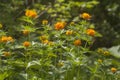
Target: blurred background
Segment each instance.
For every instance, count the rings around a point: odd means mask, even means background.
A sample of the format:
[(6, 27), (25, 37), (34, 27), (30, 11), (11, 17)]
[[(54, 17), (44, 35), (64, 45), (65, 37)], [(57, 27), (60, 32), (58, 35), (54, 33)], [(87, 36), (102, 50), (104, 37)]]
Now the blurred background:
[[(8, 30), (9, 27), (9, 29), (8, 34), (15, 36), (16, 38), (21, 34), (16, 34), (16, 32), (12, 33), (11, 32), (17, 28), (17, 26), (18, 28), (20, 23), (18, 19), (18, 18), (24, 15), (24, 11), (27, 9), (35, 9), (38, 11), (39, 15), (38, 19), (38, 23), (36, 23), (36, 25), (40, 25), (41, 24), (41, 20), (46, 19), (52, 23), (52, 21), (56, 20), (57, 17), (57, 20), (63, 19), (69, 23), (69, 22), (73, 21), (77, 22), (77, 19), (79, 15), (83, 12), (87, 12), (91, 14), (92, 15), (92, 19), (90, 20), (94, 25), (96, 30), (103, 35), (102, 38), (97, 38), (94, 44), (93, 49), (95, 49), (99, 47), (103, 47), (110, 48), (110, 47), (120, 45), (120, 4), (120, 0), (0, 0), (0, 23), (4, 25), (3, 26), (4, 30)], [(59, 17), (58, 15), (59, 13)]]

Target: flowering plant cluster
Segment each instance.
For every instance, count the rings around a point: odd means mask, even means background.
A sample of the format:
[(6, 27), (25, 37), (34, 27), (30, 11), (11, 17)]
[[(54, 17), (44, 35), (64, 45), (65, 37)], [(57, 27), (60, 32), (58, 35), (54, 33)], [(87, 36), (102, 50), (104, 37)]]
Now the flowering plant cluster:
[(4, 31), (2, 24), (1, 22), (0, 27), (0, 60), (1, 58), (0, 65), (0, 80), (110, 80), (114, 80), (119, 78), (118, 73), (119, 75), (119, 72), (116, 65), (113, 61), (110, 56), (110, 52), (104, 49), (99, 48), (98, 50), (90, 50), (93, 45), (96, 37), (101, 37), (100, 33), (96, 31), (94, 25), (89, 21), (92, 19), (92, 15), (86, 12), (80, 13), (78, 22), (73, 21), (69, 22), (65, 20), (56, 20), (52, 22), (44, 18), (41, 22), (40, 20), (41, 25), (39, 26), (35, 24), (38, 22), (37, 19), (39, 16), (38, 11), (34, 9), (27, 9), (22, 17), (19, 19), (21, 22), (17, 31), (19, 33), (19, 37), (8, 35), (8, 33)]

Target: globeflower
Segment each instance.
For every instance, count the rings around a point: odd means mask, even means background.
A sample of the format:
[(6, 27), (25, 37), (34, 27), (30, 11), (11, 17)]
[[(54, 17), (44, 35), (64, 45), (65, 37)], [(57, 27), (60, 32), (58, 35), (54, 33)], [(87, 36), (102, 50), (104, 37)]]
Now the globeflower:
[(31, 45), (29, 41), (25, 41), (23, 44), (23, 46), (28, 47)]
[(1, 41), (2, 42), (7, 42), (8, 40), (7, 36), (2, 36)]
[(74, 43), (75, 46), (79, 46), (83, 43), (80, 42), (82, 41), (78, 39), (79, 40), (75, 40)]
[(97, 52), (99, 53), (103, 53), (105, 51), (101, 48), (98, 48)]
[(57, 22), (54, 26), (56, 30), (59, 30), (64, 28), (66, 24), (65, 22)]
[(25, 35), (25, 36), (29, 34), (31, 32), (28, 30), (23, 30), (23, 35)]
[(43, 40), (42, 43), (44, 44), (48, 44), (49, 42), (49, 40)]
[(70, 22), (70, 24), (71, 26), (75, 24), (75, 22)]
[(89, 20), (91, 18), (90, 14), (86, 13), (84, 13), (80, 16), (84, 19)]
[(41, 37), (40, 35), (40, 40), (42, 40), (43, 41), (48, 39), (48, 36), (44, 35), (42, 35)]
[(97, 60), (99, 61), (97, 62), (102, 63), (102, 60), (100, 59)]
[(74, 33), (73, 32), (72, 30), (67, 30), (66, 33), (66, 35), (70, 35)]
[(95, 30), (93, 29), (87, 29), (86, 33), (91, 36), (94, 36), (95, 34)]
[(42, 23), (43, 25), (47, 25), (48, 24), (48, 20), (43, 20)]
[(8, 36), (2, 36), (1, 41), (2, 42), (9, 42), (7, 41), (12, 42), (14, 41), (12, 37), (11, 36), (7, 37)]
[(13, 38), (10, 36), (8, 36), (7, 39), (8, 41), (13, 42), (14, 42)]
[(117, 70), (116, 68), (112, 67), (111, 70), (111, 72), (115, 73)]
[(2, 54), (6, 57), (10, 56), (11, 54), (9, 52), (5, 52)]
[(35, 18), (37, 16), (37, 12), (33, 10), (26, 10), (25, 15), (28, 17)]
[(110, 52), (108, 51), (104, 51), (103, 54), (107, 56), (108, 55), (110, 55)]

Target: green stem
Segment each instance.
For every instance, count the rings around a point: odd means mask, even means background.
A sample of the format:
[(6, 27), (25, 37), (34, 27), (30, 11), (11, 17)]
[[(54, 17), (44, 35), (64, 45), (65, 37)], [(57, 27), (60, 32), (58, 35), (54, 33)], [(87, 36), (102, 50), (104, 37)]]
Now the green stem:
[(93, 72), (93, 74), (90, 79), (90, 80), (94, 80), (94, 77), (96, 73), (98, 68), (98, 64), (97, 63)]
[(81, 52), (80, 51), (80, 47), (78, 47), (78, 54), (80, 54), (80, 63), (79, 61), (80, 64), (78, 66), (77, 75), (77, 79), (80, 79), (81, 78), (80, 73), (81, 73), (80, 68), (81, 68), (80, 65), (82, 61), (82, 56), (83, 56)]
[(86, 40), (84, 48), (87, 48), (87, 42)]
[[(56, 80), (56, 71), (54, 74), (53, 80)], [(55, 63), (54, 61), (55, 67), (57, 67), (56, 57), (55, 59)]]

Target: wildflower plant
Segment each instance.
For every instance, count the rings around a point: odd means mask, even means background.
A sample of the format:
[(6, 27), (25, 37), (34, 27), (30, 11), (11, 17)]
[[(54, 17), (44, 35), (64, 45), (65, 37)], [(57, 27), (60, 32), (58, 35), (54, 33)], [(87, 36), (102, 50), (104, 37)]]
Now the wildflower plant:
[[(16, 31), (19, 33), (19, 37), (17, 39), (16, 36), (8, 35), (8, 33), (3, 30), (1, 30), (0, 37), (0, 60), (1, 58), (0, 65), (0, 80), (105, 80), (116, 79), (117, 75), (119, 73), (117, 68), (111, 59), (108, 51), (106, 50), (99, 49), (96, 51), (90, 50), (93, 45), (96, 37), (101, 37), (100, 33), (96, 31), (94, 24), (89, 21), (92, 19), (92, 14), (84, 12), (80, 13), (76, 16), (78, 20), (75, 20), (76, 18), (69, 22), (70, 15), (68, 11), (70, 10), (68, 6), (72, 5), (72, 9), (74, 6), (81, 7), (84, 3), (79, 6), (77, 2), (76, 3), (68, 1), (69, 5), (62, 3), (65, 1), (63, 0), (57, 0), (56, 4), (54, 5), (53, 9), (50, 7), (47, 12), (51, 17), (51, 18), (55, 18), (51, 21), (46, 19), (39, 21), (39, 7), (36, 8), (37, 4), (34, 7), (37, 9), (27, 9), (25, 10), (23, 15), (18, 19), (20, 21), (19, 26)], [(62, 17), (61, 14), (55, 14), (61, 11), (62, 8), (64, 10), (61, 12), (63, 15)], [(1, 23), (0, 25), (0, 29), (4, 27)], [(64, 5), (59, 9), (57, 9), (61, 6), (59, 5)], [(46, 10), (44, 7), (42, 8)], [(66, 13), (63, 12), (66, 11)], [(13, 33), (16, 34), (18, 33)]]

